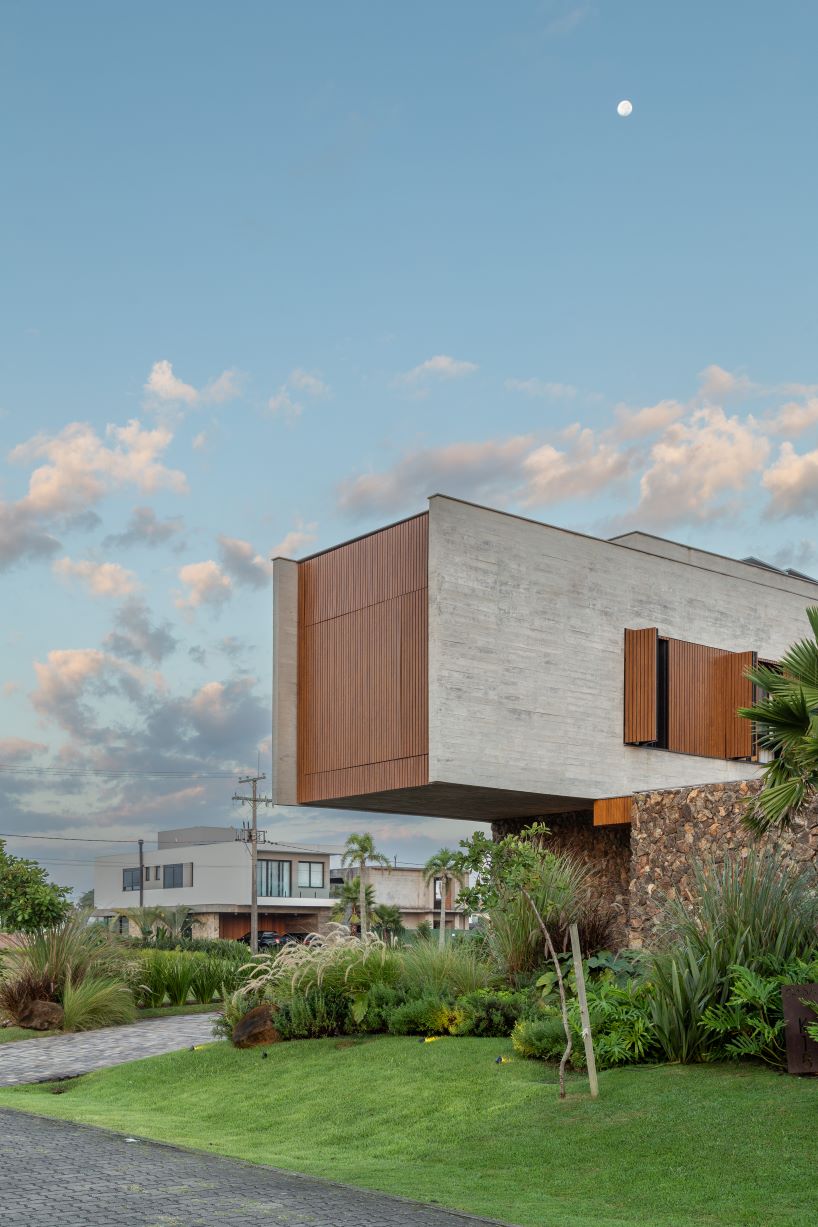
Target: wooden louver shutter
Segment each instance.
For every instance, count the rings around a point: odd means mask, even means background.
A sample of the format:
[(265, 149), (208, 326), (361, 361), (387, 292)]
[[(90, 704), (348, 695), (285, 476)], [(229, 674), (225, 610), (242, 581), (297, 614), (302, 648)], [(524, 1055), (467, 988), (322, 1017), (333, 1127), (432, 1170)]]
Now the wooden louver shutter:
[(658, 628), (625, 629), (624, 740), (626, 744), (634, 744), (656, 742), (658, 734), (657, 690)]

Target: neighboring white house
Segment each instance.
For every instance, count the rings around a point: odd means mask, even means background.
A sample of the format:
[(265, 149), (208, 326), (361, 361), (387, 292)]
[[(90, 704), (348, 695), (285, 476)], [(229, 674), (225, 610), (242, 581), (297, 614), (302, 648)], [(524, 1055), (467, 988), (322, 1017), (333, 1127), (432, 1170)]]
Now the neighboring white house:
[[(367, 883), (375, 888), (375, 903), (399, 906), (404, 927), (413, 930), (425, 921), (438, 929), (440, 920), (440, 880), (425, 882), (423, 869), (418, 868), (396, 867), (390, 868), (371, 866), (366, 871)], [(462, 930), (468, 927), (468, 917), (464, 912), (454, 910), (461, 885), (456, 881), (450, 881), (446, 900), (446, 929)], [(357, 868), (332, 868), (330, 882), (336, 889), (345, 882), (354, 880), (358, 875)]]
[[(95, 914), (101, 917), (115, 918), (120, 910), (141, 906), (188, 907), (195, 917), (194, 937), (241, 938), (250, 931), (251, 866), (249, 846), (241, 829), (199, 826), (158, 832), (156, 850), (144, 850), (140, 867), (138, 849), (96, 859), (94, 883)], [(329, 852), (295, 844), (268, 840), (264, 832), (259, 832), (258, 873), (259, 931), (307, 933), (315, 930), (327, 919), (333, 905), (329, 889)]]

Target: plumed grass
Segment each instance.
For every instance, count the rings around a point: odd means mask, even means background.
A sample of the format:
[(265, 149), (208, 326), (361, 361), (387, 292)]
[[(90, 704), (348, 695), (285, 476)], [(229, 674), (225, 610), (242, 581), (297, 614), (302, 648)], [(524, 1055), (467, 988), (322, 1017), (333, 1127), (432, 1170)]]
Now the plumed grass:
[(90, 1030), (101, 1027), (118, 1025), (132, 1021), (135, 1016), (135, 1007), (131, 991), (120, 979), (98, 975), (87, 975), (75, 984), (69, 979), (62, 989), (62, 1003), (64, 1014), (63, 1029), (70, 1032)]

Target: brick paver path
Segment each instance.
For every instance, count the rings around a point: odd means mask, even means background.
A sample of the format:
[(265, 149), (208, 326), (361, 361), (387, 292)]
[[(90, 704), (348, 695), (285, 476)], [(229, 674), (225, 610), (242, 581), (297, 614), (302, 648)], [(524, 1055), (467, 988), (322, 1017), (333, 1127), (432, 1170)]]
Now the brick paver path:
[(0, 1110), (0, 1221), (4, 1227), (275, 1227), (484, 1227), (490, 1221), (269, 1168), (139, 1140), (128, 1142), (125, 1136), (87, 1126), (40, 1118), (21, 1112)]
[(0, 1086), (6, 1086), (72, 1077), (94, 1070), (172, 1051), (213, 1040), (212, 1027), (215, 1014), (208, 1013), (146, 1020), (121, 1026), (104, 1028), (89, 1032), (51, 1036), (0, 1044)]

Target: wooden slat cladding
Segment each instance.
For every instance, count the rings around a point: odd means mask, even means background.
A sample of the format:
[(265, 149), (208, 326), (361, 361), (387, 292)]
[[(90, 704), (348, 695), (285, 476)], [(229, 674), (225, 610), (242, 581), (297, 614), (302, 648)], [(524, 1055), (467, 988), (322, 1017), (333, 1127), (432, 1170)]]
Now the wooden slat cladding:
[(424, 514), (306, 561), (299, 566), (298, 729), (298, 801), (304, 803), (393, 788), (414, 787), (428, 782), (428, 604), (427, 571), (428, 516)]
[(595, 800), (593, 810), (593, 825), (598, 826), (630, 824), (631, 820), (632, 796), (627, 795)]
[(735, 653), (675, 639), (668, 639), (668, 750), (708, 757), (727, 758), (750, 757), (752, 753), (752, 726), (735, 715), (737, 707), (750, 705), (752, 698), (752, 685), (743, 676), (744, 670), (753, 663), (754, 654), (749, 652)]
[(300, 625), (310, 625), (414, 591), (427, 588), (428, 554), (428, 512), (311, 558), (299, 564)]
[(754, 684), (745, 677), (746, 670), (755, 667), (757, 660), (757, 653), (746, 651), (728, 654), (719, 665), (724, 696), (724, 752), (726, 758), (750, 758), (755, 751), (752, 722), (736, 715), (738, 708), (752, 706), (754, 694)]
[(657, 682), (658, 628), (625, 629), (624, 742), (630, 744), (655, 742), (658, 734)]

